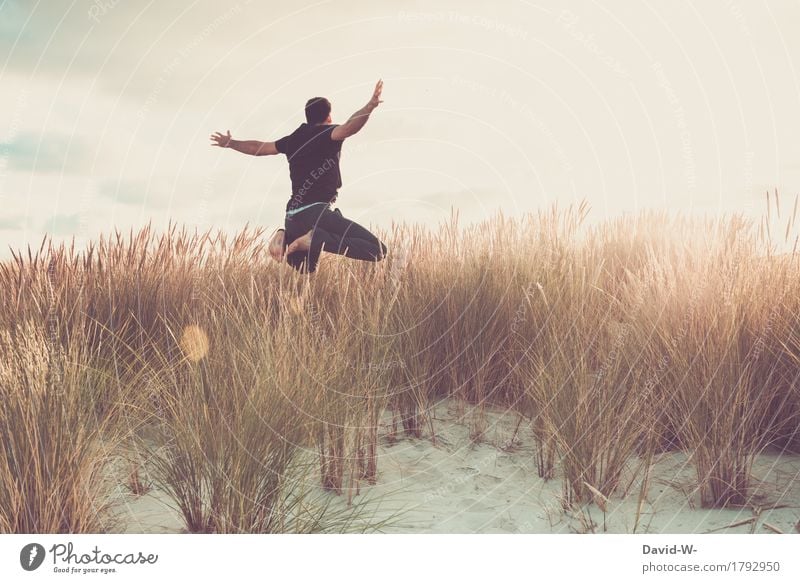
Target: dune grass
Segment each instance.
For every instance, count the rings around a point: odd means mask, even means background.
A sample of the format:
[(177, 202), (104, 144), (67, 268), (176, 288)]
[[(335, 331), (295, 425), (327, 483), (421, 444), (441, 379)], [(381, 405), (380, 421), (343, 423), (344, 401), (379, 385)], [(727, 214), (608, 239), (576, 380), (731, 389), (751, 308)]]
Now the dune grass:
[(626, 494), (623, 474), (646, 470), (654, 451), (684, 450), (697, 470), (697, 491), (703, 506), (738, 506), (749, 502), (752, 459), (767, 447), (800, 451), (799, 257), (761, 253), (770, 234), (734, 215), (717, 221), (649, 212), (586, 227), (587, 204), (513, 218), (499, 216), (467, 228), (459, 228), (456, 215), (437, 232), (399, 224), (386, 236), (392, 253), (374, 266), (326, 255), (321, 270), (309, 279), (269, 260), (263, 230), (245, 229), (235, 237), (170, 228), (158, 235), (148, 226), (137, 233), (103, 238), (84, 251), (47, 242), (0, 265), (0, 283), (6, 300), (0, 312), (3, 343), (0, 482), (1, 532), (91, 532), (102, 528), (108, 443), (133, 439), (144, 451), (158, 485), (169, 495), (191, 532), (309, 532), (342, 526), (330, 503), (309, 503), (341, 495), (350, 504), (361, 488), (380, 480), (378, 449), (382, 416), (388, 410), (395, 421), (386, 438), (436, 438), (430, 421), (434, 405), (444, 396), (469, 405), (468, 425), (474, 442), (486, 437), (485, 406), (500, 406), (517, 411), (536, 439), (539, 478), (563, 478), (565, 506)]
[(113, 426), (114, 404), (98, 409), (95, 398), (114, 381), (106, 372), (96, 367), (96, 361), (87, 346), (74, 343), (62, 347), (53, 343), (41, 328), (31, 323), (22, 323), (0, 333), (0, 532), (49, 533), (102, 532), (110, 527), (107, 500), (113, 486), (107, 479), (116, 432)]

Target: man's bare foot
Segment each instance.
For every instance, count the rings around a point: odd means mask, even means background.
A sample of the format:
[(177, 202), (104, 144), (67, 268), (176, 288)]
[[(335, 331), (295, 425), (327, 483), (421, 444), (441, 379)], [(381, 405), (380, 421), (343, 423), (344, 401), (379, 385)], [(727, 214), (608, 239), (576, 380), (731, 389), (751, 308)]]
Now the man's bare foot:
[(298, 251), (304, 252), (309, 250), (311, 245), (312, 235), (313, 230), (310, 230), (309, 232), (295, 240), (288, 246), (287, 250), (287, 254), (289, 254)]
[(283, 258), (284, 243), (285, 233), (283, 229), (280, 229), (274, 234), (269, 243), (268, 249), (271, 257), (277, 262), (281, 262)]

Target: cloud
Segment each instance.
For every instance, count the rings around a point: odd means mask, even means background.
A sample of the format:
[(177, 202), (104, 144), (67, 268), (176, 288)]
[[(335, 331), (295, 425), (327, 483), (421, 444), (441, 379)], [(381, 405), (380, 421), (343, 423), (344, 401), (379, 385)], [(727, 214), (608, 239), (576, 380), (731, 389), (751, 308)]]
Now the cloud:
[(25, 222), (24, 216), (8, 216), (6, 217), (0, 217), (0, 230), (7, 230), (11, 231), (23, 229)]
[(6, 47), (10, 47), (17, 41), (30, 36), (28, 31), (23, 27), (28, 15), (22, 7), (20, 2), (16, 0), (8, 0), (0, 4), (0, 46)]
[[(124, 180), (112, 180), (111, 179), (101, 181), (98, 187), (98, 194), (111, 200), (117, 203), (136, 205), (142, 205), (147, 199), (147, 186), (144, 181)], [(155, 201), (147, 200), (149, 205)]]
[(81, 228), (81, 216), (78, 212), (71, 214), (65, 214), (57, 215), (51, 219), (46, 220), (43, 224), (42, 230), (50, 233), (54, 235), (73, 235), (78, 233)]
[(13, 170), (44, 172), (58, 172), (71, 173), (81, 170), (85, 161), (85, 149), (80, 140), (72, 139), (68, 136), (59, 134), (38, 134), (31, 132), (23, 132), (5, 142), (0, 142), (0, 156), (7, 159), (8, 167)]
[[(90, 70), (99, 62), (95, 58), (74, 59), (78, 49), (94, 25), (87, 12), (74, 4), (70, 7), (64, 6), (62, 10), (56, 10), (42, 2), (24, 2), (17, 0), (8, 0), (0, 4), (0, 52), (11, 56), (7, 66), (13, 70), (30, 71), (34, 69), (41, 71), (63, 71), (68, 64), (71, 69)], [(87, 58), (90, 51), (86, 51)]]
[[(87, 0), (56, 6), (43, 2), (0, 0), (0, 54), (10, 55), (5, 69), (29, 72), (34, 69), (39, 72), (60, 75), (67, 69), (71, 77), (78, 76), (96, 78), (102, 69), (102, 76), (125, 84), (132, 70), (138, 70), (146, 76), (158, 71), (181, 55), (191, 53), (192, 59), (181, 59), (181, 66), (204, 70), (203, 60), (198, 55), (213, 56), (223, 47), (239, 41), (238, 30), (242, 22), (258, 24), (256, 16), (257, 4), (249, 0), (240, 0), (229, 6), (210, 0), (199, 0), (188, 5), (181, 2), (151, 2), (146, 4), (119, 0)], [(276, 11), (271, 7), (262, 9), (258, 14), (267, 13), (274, 17)]]

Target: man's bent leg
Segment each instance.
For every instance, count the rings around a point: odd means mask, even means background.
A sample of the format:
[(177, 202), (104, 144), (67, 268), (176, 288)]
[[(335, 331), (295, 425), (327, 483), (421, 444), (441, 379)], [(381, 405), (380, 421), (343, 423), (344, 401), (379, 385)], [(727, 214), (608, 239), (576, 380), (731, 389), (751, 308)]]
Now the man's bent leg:
[(312, 230), (310, 248), (286, 254), (287, 261), (294, 269), (310, 273), (315, 271), (322, 249), (328, 252), (340, 254), (353, 259), (368, 261), (379, 261), (385, 257), (388, 251), (386, 245), (361, 225), (343, 217), (339, 209), (331, 210), (328, 206), (318, 205), (286, 218), (286, 233), (284, 245), (288, 246)]
[(315, 230), (312, 239), (312, 248), (317, 245), (324, 246), (325, 251), (343, 255), (349, 258), (367, 261), (379, 261), (385, 257), (388, 251), (386, 245), (367, 229), (355, 222), (344, 217), (338, 209), (332, 210), (327, 209), (319, 217), (315, 225)]
[(313, 272), (316, 266), (316, 260), (312, 266), (309, 260), (307, 251), (296, 251), (288, 254), (288, 247), (297, 239), (303, 236), (309, 229), (308, 225), (297, 217), (286, 217), (285, 222), (285, 234), (283, 244), (283, 251), (287, 263), (296, 270), (302, 272)]

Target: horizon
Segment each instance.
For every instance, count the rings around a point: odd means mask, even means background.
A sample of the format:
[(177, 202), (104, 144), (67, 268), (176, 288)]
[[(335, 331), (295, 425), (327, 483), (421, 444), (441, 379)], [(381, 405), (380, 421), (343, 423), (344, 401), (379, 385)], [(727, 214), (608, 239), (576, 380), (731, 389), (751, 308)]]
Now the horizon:
[[(715, 225), (726, 222), (736, 216), (748, 222), (753, 241), (759, 242), (758, 256), (765, 257), (769, 255), (775, 257), (795, 255), (800, 244), (800, 238), (797, 234), (796, 213), (786, 216), (774, 194), (767, 193), (767, 209), (761, 214), (741, 212), (735, 213), (687, 213), (679, 209), (640, 209), (636, 211), (624, 211), (615, 216), (593, 217), (590, 206), (581, 225), (575, 232), (576, 241), (581, 241), (591, 230), (605, 223), (627, 218), (642, 217), (648, 212), (665, 213), (671, 218), (681, 218), (694, 220), (697, 227), (710, 221)], [(229, 241), (246, 230), (253, 234), (261, 229), (264, 245), (271, 231), (263, 225), (246, 222), (233, 231), (212, 225), (201, 227), (170, 219), (159, 228), (151, 218), (140, 225), (123, 230), (115, 227), (99, 232), (96, 237), (79, 244), (75, 250), (78, 255), (85, 253), (90, 245), (96, 249), (99, 243), (119, 237), (123, 240), (134, 237), (149, 227), (150, 231), (148, 241), (156, 241), (172, 227), (190, 234), (224, 235)], [(0, 255), (0, 264), (13, 259), (13, 254), (23, 258), (29, 254), (36, 258), (38, 250), (43, 252), (50, 247), (68, 249), (75, 244), (75, 236), (58, 238), (46, 233), (37, 243), (30, 242), (23, 248), (12, 249), (9, 245)], [(455, 211), (449, 218), (443, 218), (434, 228), (423, 222), (411, 222), (391, 223), (399, 225), (428, 227), (428, 231), (435, 231), (437, 227), (449, 227), (454, 219), (460, 233), (479, 224), (503, 217), (502, 209), (497, 209), (492, 214), (466, 224)], [(769, 242), (759, 235), (760, 226), (769, 223), (771, 231)], [(536, 209), (510, 218), (519, 220), (548, 209)], [(567, 205), (558, 208), (559, 217), (567, 210)], [(390, 226), (384, 227), (387, 235), (391, 230)], [(575, 211), (580, 207), (576, 205), (570, 205)], [(800, 204), (800, 195), (796, 200)]]
[(74, 238), (78, 249), (103, 234), (174, 222), (203, 230), (237, 233), (247, 223), (270, 231), (279, 224), (290, 193), (287, 164), (278, 157), (255, 158), (209, 147), (208, 134), (229, 129), (237, 139), (276, 140), (303, 122), (302, 106), (311, 95), (327, 96), (333, 103), (333, 121), (340, 124), (366, 101), (377, 78), (385, 79), (384, 101), (363, 131), (345, 142), (342, 158), (343, 187), (337, 204), (356, 220), (387, 229), (393, 221), (437, 226), (456, 208), (465, 225), (502, 213), (511, 217), (588, 200), (592, 222), (649, 209), (697, 215), (743, 214), (756, 220), (765, 215), (764, 192), (781, 192), (780, 234), (800, 188), (799, 82), (791, 55), (800, 53), (800, 39), (789, 30), (800, 14), (800, 5), (785, 1), (756, 6), (723, 3), (665, 6), (579, 3), (564, 9), (556, 2), (487, 6), (477, 2), (408, 3), (402, 10), (351, 0), (347, 11), (331, 2), (258, 5), (247, 0), (223, 7), (209, 1), (136, 6), (114, 0), (77, 2), (53, 9), (38, 2), (0, 0), (0, 44), (8, 55), (0, 71), (0, 107), (7, 113), (0, 122), (0, 259), (10, 258), (9, 249), (37, 248), (48, 233), (56, 243)]

